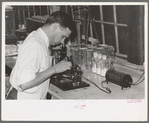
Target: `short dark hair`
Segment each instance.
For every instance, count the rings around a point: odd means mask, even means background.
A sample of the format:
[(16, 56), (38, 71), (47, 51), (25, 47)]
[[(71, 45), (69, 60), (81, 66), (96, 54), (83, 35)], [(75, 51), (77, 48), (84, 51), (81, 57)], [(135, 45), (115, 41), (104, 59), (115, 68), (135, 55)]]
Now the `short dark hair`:
[(76, 36), (77, 35), (75, 23), (72, 19), (71, 16), (70, 16), (66, 13), (61, 11), (57, 11), (53, 13), (48, 17), (48, 18), (46, 22), (46, 24), (49, 24), (50, 25), (54, 23), (59, 23), (60, 25), (61, 26), (65, 28), (67, 28), (67, 27), (72, 31), (71, 36), (71, 38), (73, 41)]
[(67, 13), (60, 11), (55, 11), (57, 12), (52, 13), (47, 20), (46, 23), (47, 24), (51, 25), (51, 24), (55, 23), (59, 23), (60, 25), (61, 26), (65, 28), (67, 28), (67, 27), (73, 32), (75, 24), (71, 17), (71, 15), (70, 17)]

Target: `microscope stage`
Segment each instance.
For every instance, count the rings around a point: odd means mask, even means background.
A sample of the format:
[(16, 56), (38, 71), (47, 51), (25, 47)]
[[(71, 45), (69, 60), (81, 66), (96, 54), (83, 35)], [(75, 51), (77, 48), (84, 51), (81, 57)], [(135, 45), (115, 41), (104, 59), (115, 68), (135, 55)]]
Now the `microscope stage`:
[(80, 82), (71, 82), (73, 81), (61, 82), (51, 81), (51, 83), (60, 89), (64, 91), (66, 91), (76, 89), (85, 87), (89, 87), (90, 85), (87, 83), (82, 81)]

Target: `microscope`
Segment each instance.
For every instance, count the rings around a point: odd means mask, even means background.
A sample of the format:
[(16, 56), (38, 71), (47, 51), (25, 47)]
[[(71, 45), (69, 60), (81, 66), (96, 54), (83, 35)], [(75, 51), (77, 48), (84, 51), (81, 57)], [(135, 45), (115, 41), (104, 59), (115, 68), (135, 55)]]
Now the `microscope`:
[(90, 86), (90, 85), (82, 81), (82, 77), (83, 71), (82, 71), (80, 66), (76, 64), (73, 63), (72, 56), (67, 56), (67, 49), (66, 44), (61, 44), (61, 47), (57, 53), (57, 60), (55, 61), (59, 62), (63, 60), (68, 61), (72, 63), (72, 66), (70, 70), (67, 70), (61, 73), (55, 74), (52, 76), (51, 75), (51, 79), (50, 82), (62, 90), (65, 91), (79, 88), (86, 87)]

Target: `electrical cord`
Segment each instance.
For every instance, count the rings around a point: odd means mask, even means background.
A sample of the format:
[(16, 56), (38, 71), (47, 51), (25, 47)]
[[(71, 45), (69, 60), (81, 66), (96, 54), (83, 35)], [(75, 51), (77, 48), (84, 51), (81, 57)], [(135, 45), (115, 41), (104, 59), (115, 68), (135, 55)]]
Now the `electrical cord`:
[(108, 82), (105, 80), (106, 81), (102, 81), (101, 84), (102, 88), (104, 88), (109, 91), (110, 89), (107, 87), (103, 86), (103, 82), (104, 83)]
[(142, 73), (142, 74), (137, 81), (137, 82), (141, 79), (145, 72)]
[(136, 83), (132, 83), (133, 86), (134, 84), (134, 86), (139, 84), (143, 82), (145, 79), (143, 78), (140, 82)]
[[(105, 88), (107, 89), (105, 90), (101, 88), (96, 84), (92, 81), (88, 79), (83, 76), (81, 77), (90, 82), (102, 91), (109, 94), (111, 93), (111, 90), (109, 88)], [(107, 91), (106, 92), (106, 90), (107, 90)]]
[(143, 72), (141, 76), (139, 78), (135, 83), (131, 83), (131, 85), (137, 85), (144, 81), (144, 77), (141, 81), (141, 79), (145, 72)]

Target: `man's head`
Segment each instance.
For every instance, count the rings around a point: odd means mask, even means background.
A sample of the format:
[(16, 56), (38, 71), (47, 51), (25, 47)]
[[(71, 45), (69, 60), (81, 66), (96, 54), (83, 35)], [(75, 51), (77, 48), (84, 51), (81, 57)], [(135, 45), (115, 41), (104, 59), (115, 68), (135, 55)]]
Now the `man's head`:
[(50, 44), (54, 44), (53, 45), (61, 42), (61, 43), (65, 42), (63, 41), (70, 36), (70, 34), (75, 32), (75, 25), (70, 16), (67, 14), (61, 11), (57, 11), (57, 12), (52, 13), (47, 20), (45, 25), (47, 28), (46, 33), (50, 41)]

